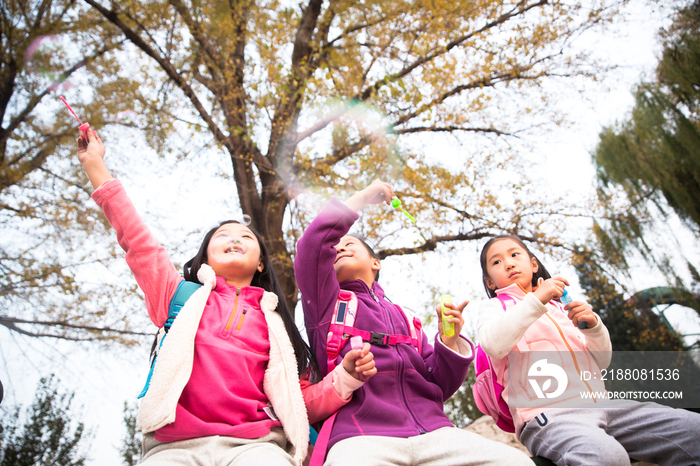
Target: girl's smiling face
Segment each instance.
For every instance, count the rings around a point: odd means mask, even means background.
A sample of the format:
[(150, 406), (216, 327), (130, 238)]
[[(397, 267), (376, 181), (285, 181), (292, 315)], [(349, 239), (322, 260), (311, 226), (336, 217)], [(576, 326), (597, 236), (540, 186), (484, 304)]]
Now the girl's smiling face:
[(381, 269), (381, 261), (372, 257), (366, 247), (355, 236), (347, 235), (342, 237), (340, 242), (335, 247), (337, 253), (334, 265), (337, 281), (341, 283), (346, 281), (358, 279), (363, 280), (370, 288), (374, 281), (377, 271)]
[(229, 284), (238, 284), (247, 281), (249, 286), (256, 271), (262, 271), (263, 267), (261, 259), (261, 253), (257, 238), (247, 226), (237, 223), (226, 223), (216, 230), (207, 247), (207, 264), (212, 268), (216, 275), (224, 277)]
[(486, 268), (487, 276), (483, 277), (488, 289), (494, 290), (504, 288), (514, 283), (518, 284), (527, 292), (532, 292), (532, 282), (533, 274), (537, 272), (538, 268), (537, 260), (533, 257), (531, 258), (526, 250), (519, 244), (511, 239), (506, 238), (497, 241), (492, 244), (486, 254)]

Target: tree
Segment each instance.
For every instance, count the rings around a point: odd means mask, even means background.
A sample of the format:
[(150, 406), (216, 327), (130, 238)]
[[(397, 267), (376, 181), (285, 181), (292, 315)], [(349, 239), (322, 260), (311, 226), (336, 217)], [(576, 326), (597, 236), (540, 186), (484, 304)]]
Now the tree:
[(679, 334), (664, 324), (659, 316), (647, 304), (648, 300), (632, 299), (626, 300), (598, 265), (598, 258), (590, 251), (583, 250), (577, 255), (574, 264), (577, 272), (580, 285), (588, 298), (588, 302), (596, 313), (600, 315), (609, 331), (612, 344), (615, 351), (678, 351), (684, 348)]
[[(120, 39), (104, 31), (98, 36), (93, 31), (102, 18), (73, 0), (7, 0), (0, 4), (0, 235), (0, 325), (27, 336), (83, 340), (117, 341), (126, 344), (139, 342), (131, 315), (112, 311), (129, 295), (134, 296), (135, 287), (115, 282), (77, 284), (80, 275), (98, 275), (116, 254), (104, 217), (89, 199), (85, 176), (75, 158), (76, 122), (57, 97), (60, 92), (65, 94), (78, 113), (98, 127), (105, 123), (94, 105), (87, 104), (84, 89), (101, 92), (102, 83), (118, 80), (95, 78), (114, 61), (113, 51), (121, 45)], [(132, 298), (126, 306), (140, 307), (141, 303)]]
[(461, 428), (469, 424), (473, 421), (483, 416), (477, 407), (474, 400), (472, 388), (476, 379), (474, 370), (470, 370), (464, 382), (457, 392), (444, 403), (444, 411), (454, 425)]
[[(593, 160), (597, 167), (598, 193), (602, 203), (606, 206), (610, 221), (596, 226), (596, 234), (611, 263), (626, 267), (625, 253), (634, 247), (647, 253), (652, 251), (645, 239), (645, 234), (649, 232), (660, 214), (665, 217), (672, 210), (689, 226), (696, 236), (700, 231), (700, 90), (697, 84), (700, 80), (700, 3), (695, 1), (677, 11), (668, 30), (660, 32), (663, 50), (654, 81), (639, 84), (634, 94), (636, 103), (629, 120), (604, 129), (600, 135), (600, 141), (593, 155)], [(620, 191), (624, 200), (619, 200)]]
[[(615, 12), (607, 3), (530, 0), (503, 2), (385, 0), (364, 2), (311, 0), (301, 3), (162, 0), (148, 2), (83, 0), (107, 20), (99, 25), (110, 36), (115, 27), (129, 44), (131, 76), (144, 84), (137, 88), (103, 86), (104, 92), (93, 95), (100, 108), (112, 108), (127, 100), (148, 122), (147, 139), (161, 151), (188, 146), (190, 138), (207, 135), (230, 156), (237, 196), (242, 210), (266, 241), (288, 302), (293, 309), (298, 299), (292, 264), (295, 243), (317, 207), (311, 194), (326, 196), (362, 187), (374, 178), (392, 179), (407, 210), (420, 213), (420, 225), (430, 225), (430, 232), (404, 232), (378, 208), (363, 218), (362, 228), (374, 241), (393, 235), (399, 245), (379, 252), (381, 257), (434, 251), (438, 244), (473, 240), (504, 231), (516, 232), (540, 242), (554, 241), (538, 231), (546, 216), (538, 213), (563, 208), (554, 201), (530, 201), (528, 179), (498, 178), (498, 174), (517, 166), (512, 149), (500, 140), (553, 119), (546, 105), (529, 105), (528, 98), (547, 100), (540, 86), (547, 80), (593, 74), (599, 71), (585, 56), (572, 56), (567, 45), (581, 33), (610, 18)], [(468, 141), (474, 148), (457, 169), (449, 160), (431, 160), (410, 147), (416, 135), (440, 136), (472, 134), (484, 137)], [(500, 191), (521, 195), (515, 201), (499, 198)], [(360, 174), (348, 176), (349, 168), (360, 166)]]
[(38, 385), (36, 396), (32, 406), (26, 409), (25, 421), (23, 425), (19, 425), (20, 409), (6, 411), (3, 416), (0, 437), (1, 450), (0, 455), (0, 466), (35, 466), (39, 465), (52, 466), (56, 465), (69, 466), (77, 466), (84, 465), (87, 458), (85, 450), (86, 433), (82, 421), (73, 426), (75, 416), (71, 408), (74, 394), (60, 394), (55, 380), (52, 376), (47, 378), (42, 378)]
[(135, 403), (130, 404), (126, 402), (124, 404), (124, 422), (126, 429), (126, 434), (123, 440), (123, 444), (120, 452), (123, 462), (127, 466), (135, 466), (139, 463), (141, 455), (141, 444), (142, 434), (138, 431), (137, 424), (137, 407)]

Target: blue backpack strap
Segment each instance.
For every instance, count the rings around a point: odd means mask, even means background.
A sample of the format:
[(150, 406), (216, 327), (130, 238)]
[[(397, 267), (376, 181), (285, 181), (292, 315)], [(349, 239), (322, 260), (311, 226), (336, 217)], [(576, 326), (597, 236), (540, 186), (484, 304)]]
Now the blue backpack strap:
[(183, 280), (179, 284), (173, 297), (170, 302), (168, 310), (168, 317), (163, 327), (164, 333), (161, 338), (157, 348), (156, 353), (150, 368), (144, 388), (138, 396), (139, 399), (145, 396), (148, 390), (156, 362), (158, 351), (162, 345), (168, 331), (179, 313), (186, 302), (194, 292), (203, 285), (197, 283)]
[(166, 334), (172, 325), (172, 324), (186, 302), (194, 292), (203, 285), (194, 282), (182, 280), (179, 284), (175, 294), (171, 300), (169, 305), (168, 314), (164, 327)]

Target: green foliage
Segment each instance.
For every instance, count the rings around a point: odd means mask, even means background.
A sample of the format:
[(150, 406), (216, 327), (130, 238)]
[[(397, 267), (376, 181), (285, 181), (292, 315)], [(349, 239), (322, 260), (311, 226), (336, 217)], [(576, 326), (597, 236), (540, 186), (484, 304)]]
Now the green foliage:
[(124, 423), (126, 428), (126, 432), (120, 452), (124, 465), (129, 466), (135, 466), (139, 463), (141, 455), (141, 441), (142, 435), (137, 428), (137, 414), (138, 408), (136, 403), (129, 404), (125, 401), (123, 410), (124, 414)]
[(73, 426), (76, 415), (72, 410), (73, 394), (60, 394), (53, 376), (40, 380), (33, 405), (27, 408), (23, 425), (19, 425), (20, 409), (6, 411), (2, 418), (2, 430), (0, 434), (0, 466), (80, 466), (85, 464), (87, 457), (85, 449), (86, 433), (82, 421)]
[(659, 316), (651, 310), (650, 306), (640, 306), (633, 300), (626, 300), (597, 264), (597, 260), (589, 251), (582, 251), (576, 256), (574, 264), (577, 272), (580, 285), (588, 298), (588, 302), (596, 313), (600, 315), (609, 331), (613, 349), (617, 351), (676, 351), (682, 349), (682, 343), (679, 335), (663, 323)]
[(639, 84), (634, 94), (636, 103), (629, 120), (603, 130), (600, 135), (600, 141), (593, 155), (593, 160), (597, 168), (599, 198), (605, 207), (608, 222), (604, 225), (597, 225), (595, 231), (609, 263), (622, 268), (626, 267), (625, 254), (634, 248), (647, 253), (652, 252), (644, 238), (655, 222), (654, 211), (664, 216), (672, 209), (697, 235), (700, 231), (700, 89), (697, 84), (700, 80), (700, 4), (696, 1), (675, 13), (673, 25), (667, 30), (660, 33), (663, 45), (663, 53), (656, 70), (656, 80)]

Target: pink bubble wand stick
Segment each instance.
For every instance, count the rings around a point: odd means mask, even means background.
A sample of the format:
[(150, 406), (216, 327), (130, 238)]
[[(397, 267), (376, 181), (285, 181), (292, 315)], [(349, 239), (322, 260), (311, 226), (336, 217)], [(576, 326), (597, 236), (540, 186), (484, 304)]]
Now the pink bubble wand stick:
[(65, 104), (68, 109), (73, 115), (76, 118), (80, 125), (78, 129), (79, 129), (87, 141), (88, 138), (87, 133), (87, 131), (90, 127), (89, 123), (83, 123), (70, 106), (66, 101), (63, 96), (59, 96), (60, 100)]

